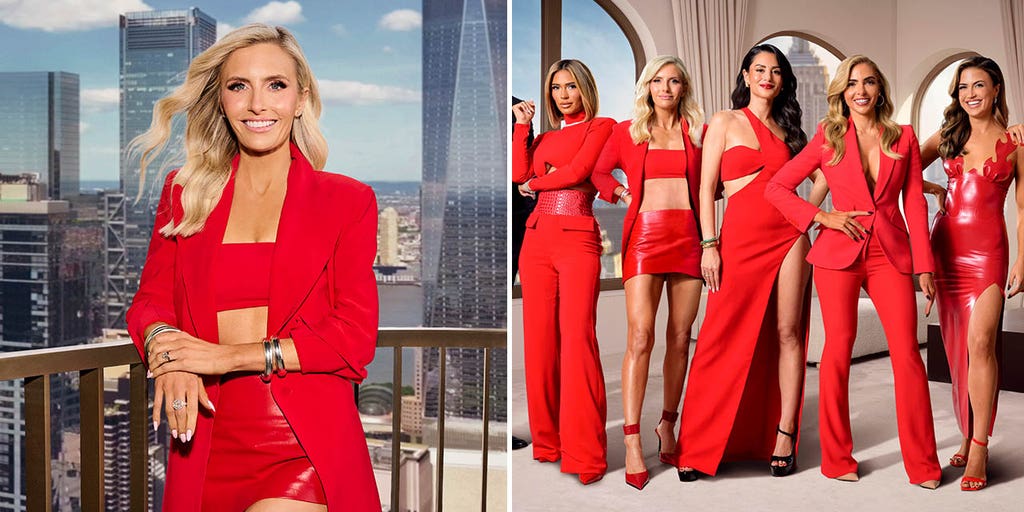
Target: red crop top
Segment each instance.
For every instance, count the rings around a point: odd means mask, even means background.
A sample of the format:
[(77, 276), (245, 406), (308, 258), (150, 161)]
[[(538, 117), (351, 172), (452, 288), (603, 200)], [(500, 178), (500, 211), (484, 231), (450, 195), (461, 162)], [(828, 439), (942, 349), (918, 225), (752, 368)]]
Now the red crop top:
[(218, 312), (222, 311), (255, 307), (268, 306), (269, 302), (270, 274), (271, 264), (275, 242), (252, 243), (223, 243), (217, 254), (214, 271), (215, 305)]
[(790, 158), (789, 148), (784, 141), (780, 139), (758, 118), (747, 107), (740, 110), (746, 115), (756, 136), (760, 148), (756, 149), (742, 145), (733, 146), (723, 152), (720, 165), (720, 180), (728, 181), (744, 177), (763, 170), (769, 172), (768, 178), (774, 175)]
[(644, 179), (672, 178), (686, 178), (687, 162), (684, 150), (652, 149), (648, 149), (644, 165)]

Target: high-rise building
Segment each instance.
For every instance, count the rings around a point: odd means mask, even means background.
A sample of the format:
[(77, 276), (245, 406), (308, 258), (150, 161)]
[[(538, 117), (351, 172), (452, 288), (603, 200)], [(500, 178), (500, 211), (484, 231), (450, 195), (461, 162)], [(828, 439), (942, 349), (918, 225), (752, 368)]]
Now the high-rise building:
[(41, 199), (66, 200), (78, 194), (80, 168), (79, 77), (76, 73), (58, 72), (0, 72), (0, 86), (5, 92), (0, 99), (0, 117), (8, 127), (0, 133), (0, 173), (11, 174), (36, 173), (43, 192)]
[(398, 246), (398, 228), (399, 216), (397, 210), (392, 207), (386, 207), (380, 212), (378, 222), (378, 264), (385, 266), (396, 266), (400, 264)]
[[(817, 125), (824, 119), (828, 112), (827, 95), (827, 89), (830, 78), (827, 69), (813, 52), (808, 41), (798, 37), (793, 37), (787, 56), (798, 82), (797, 93), (797, 99), (802, 109), (802, 120), (801, 125), (809, 140), (813, 137), (817, 129)], [(797, 193), (805, 199), (809, 196), (811, 188), (810, 182), (806, 181), (797, 188)], [(831, 197), (827, 196), (821, 206), (827, 211), (831, 209)]]
[[(431, 327), (500, 327), (506, 324), (506, 132), (507, 128), (506, 55), (506, 0), (424, 0), (422, 41), (423, 67), (423, 174), (421, 194), (424, 324)], [(452, 416), (482, 417), (483, 350), (476, 349), (451, 349), (447, 351), (446, 412)], [(492, 360), (492, 418), (505, 418), (505, 352), (494, 350)], [(417, 382), (428, 418), (438, 416), (437, 380)], [(419, 352), (426, 378), (439, 370), (439, 349), (426, 349)]]
[[(88, 306), (88, 267), (81, 259), (81, 253), (68, 243), (68, 233), (73, 217), (67, 201), (34, 200), (42, 194), (42, 184), (37, 182), (35, 173), (27, 176), (0, 176), (0, 194), (4, 195), (0, 205), (0, 351), (47, 348), (86, 343), (92, 330)], [(24, 391), (21, 380), (0, 382), (0, 512), (23, 511), (25, 507), (24, 493), (33, 484), (25, 479), (25, 459)], [(63, 439), (61, 432), (78, 427), (79, 406), (70, 376), (61, 374), (51, 377), (51, 426), (53, 438), (51, 458), (59, 459)]]
[(127, 13), (120, 17), (120, 162), (121, 202), (108, 209), (114, 215), (108, 220), (105, 293), (107, 306), (106, 324), (111, 327), (123, 326), (125, 312), (138, 287), (138, 281), (147, 250), (164, 175), (172, 166), (181, 164), (183, 160), (170, 156), (182, 149), (183, 119), (176, 119), (165, 155), (149, 163), (146, 178), (140, 194), (140, 172), (138, 155), (126, 155), (125, 150), (132, 139), (146, 131), (150, 127), (154, 103), (170, 93), (183, 82), (192, 59), (216, 41), (216, 21), (196, 7), (183, 10), (156, 11)]

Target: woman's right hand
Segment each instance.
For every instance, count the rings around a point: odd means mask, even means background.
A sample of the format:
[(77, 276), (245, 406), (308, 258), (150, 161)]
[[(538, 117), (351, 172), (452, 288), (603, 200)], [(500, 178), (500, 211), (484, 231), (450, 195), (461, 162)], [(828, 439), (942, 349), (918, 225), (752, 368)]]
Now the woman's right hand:
[[(215, 412), (213, 406), (207, 395), (201, 378), (195, 374), (184, 372), (172, 372), (155, 377), (154, 382), (154, 394), (153, 415), (154, 431), (159, 427), (161, 406), (163, 406), (172, 436), (183, 443), (190, 441), (195, 431), (200, 404), (211, 413)], [(176, 400), (181, 400), (185, 406), (175, 410), (174, 406)]]
[(947, 189), (939, 185), (926, 181), (924, 185), (924, 193), (934, 195), (937, 201), (937, 205), (939, 213), (945, 214), (945, 202), (947, 194)]
[(531, 99), (530, 101), (523, 101), (513, 106), (512, 108), (517, 124), (530, 124), (535, 113), (535, 107), (534, 103)]
[(873, 212), (861, 211), (848, 211), (850, 212), (836, 211), (828, 212), (820, 211), (814, 216), (814, 221), (830, 229), (841, 231), (855, 241), (863, 240), (869, 231), (854, 218), (860, 216), (871, 215)]
[(721, 258), (717, 247), (709, 247), (702, 250), (701, 267), (702, 274), (711, 292), (717, 292), (720, 287), (720, 280)]

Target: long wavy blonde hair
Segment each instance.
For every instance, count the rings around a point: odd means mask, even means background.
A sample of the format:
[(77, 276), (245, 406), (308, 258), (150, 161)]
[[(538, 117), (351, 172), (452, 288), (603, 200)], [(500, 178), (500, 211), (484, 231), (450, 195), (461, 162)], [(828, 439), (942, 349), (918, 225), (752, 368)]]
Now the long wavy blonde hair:
[(594, 78), (588, 67), (580, 61), (575, 59), (564, 59), (554, 63), (550, 66), (544, 82), (545, 99), (544, 103), (547, 115), (551, 126), (558, 126), (564, 117), (552, 98), (551, 89), (554, 76), (558, 71), (566, 70), (570, 73), (579, 90), (585, 113), (585, 121), (589, 121), (597, 115), (599, 108), (599, 96)]
[(844, 137), (848, 129), (849, 108), (843, 99), (853, 67), (865, 63), (871, 66), (879, 80), (880, 90), (880, 97), (875, 107), (876, 120), (882, 128), (881, 143), (881, 151), (894, 160), (899, 160), (902, 156), (891, 150), (891, 146), (899, 139), (902, 131), (899, 125), (892, 120), (893, 102), (888, 82), (875, 63), (865, 55), (854, 55), (841, 62), (827, 90), (828, 113), (822, 123), (827, 146), (833, 150), (833, 156), (827, 165), (834, 166), (843, 158), (846, 151)]
[(238, 141), (227, 120), (222, 117), (221, 94), (221, 69), (234, 50), (264, 43), (276, 44), (294, 59), (296, 66), (298, 91), (309, 91), (301, 108), (302, 116), (294, 118), (290, 138), (315, 169), (322, 169), (327, 159), (327, 143), (320, 130), (318, 121), (322, 108), (316, 80), (295, 38), (287, 29), (263, 24), (250, 24), (232, 31), (191, 61), (184, 84), (155, 104), (151, 128), (131, 141), (127, 149), (129, 161), (140, 158), (140, 188), (136, 201), (141, 199), (148, 166), (165, 150), (172, 131), (172, 120), (178, 114), (184, 113), (186, 120), (184, 147), (185, 162), (174, 178), (174, 184), (182, 186), (181, 200), (184, 216), (177, 226), (173, 220), (158, 229), (163, 236), (189, 236), (202, 230), (208, 217), (220, 199), (230, 175), (231, 160), (239, 151)]
[(650, 83), (661, 68), (666, 65), (671, 64), (676, 66), (683, 80), (683, 96), (678, 105), (678, 114), (681, 119), (685, 119), (689, 127), (688, 133), (692, 142), (696, 147), (700, 147), (704, 121), (704, 113), (694, 97), (691, 78), (683, 62), (678, 57), (665, 55), (653, 58), (644, 67), (636, 84), (634, 100), (634, 110), (630, 134), (635, 145), (651, 140), (651, 125), (654, 121), (654, 104), (650, 92)]

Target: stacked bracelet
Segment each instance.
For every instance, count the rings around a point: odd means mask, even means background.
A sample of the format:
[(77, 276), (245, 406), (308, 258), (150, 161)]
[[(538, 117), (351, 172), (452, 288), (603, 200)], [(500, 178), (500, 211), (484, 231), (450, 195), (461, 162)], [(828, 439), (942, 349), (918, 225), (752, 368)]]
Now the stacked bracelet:
[(274, 361), (271, 343), (267, 338), (262, 340), (264, 350), (265, 362), (265, 369), (260, 378), (266, 383), (270, 382), (273, 371)]
[(157, 335), (167, 332), (181, 332), (181, 330), (169, 324), (161, 324), (156, 327), (145, 337), (144, 344), (144, 351), (148, 356), (150, 344), (151, 344)]
[(719, 240), (718, 236), (707, 239), (701, 240), (700, 245), (702, 249), (705, 249), (713, 247), (717, 247), (719, 244)]
[(283, 377), (287, 375), (287, 371), (285, 367), (283, 356), (283, 352), (281, 347), (280, 340), (276, 337), (272, 337), (271, 340), (277, 368), (275, 373), (276, 373), (278, 377)]

